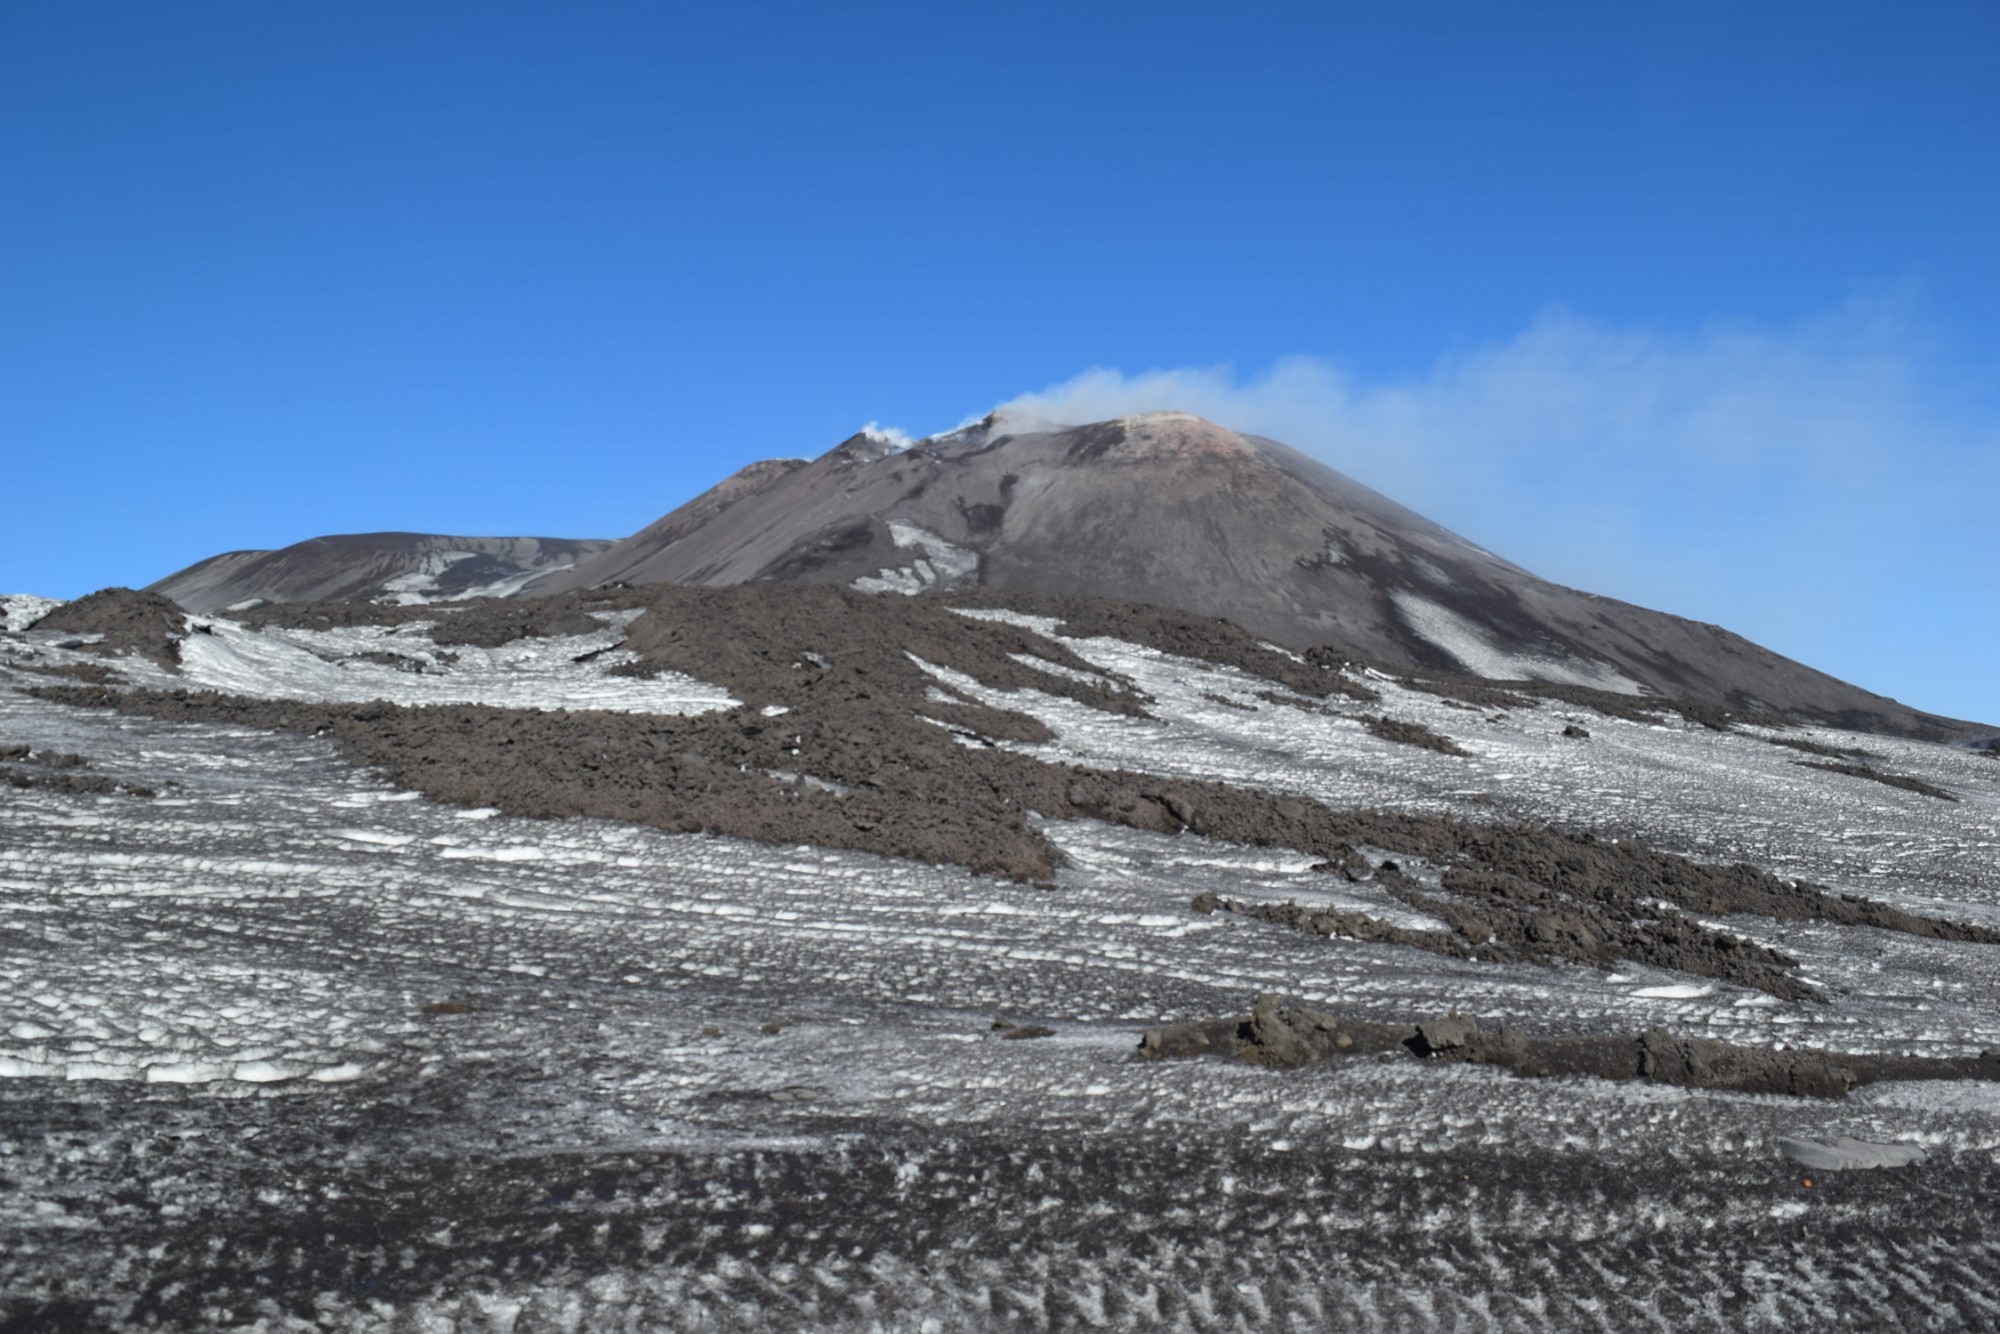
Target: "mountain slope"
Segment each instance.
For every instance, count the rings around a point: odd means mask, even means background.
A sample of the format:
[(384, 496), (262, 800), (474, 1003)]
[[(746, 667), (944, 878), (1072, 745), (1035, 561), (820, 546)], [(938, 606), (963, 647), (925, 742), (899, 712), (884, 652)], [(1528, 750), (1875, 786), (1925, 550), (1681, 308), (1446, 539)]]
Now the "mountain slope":
[(417, 601), (520, 594), (604, 551), (611, 544), (603, 540), (518, 537), (484, 538), (405, 533), (377, 533), (318, 537), (278, 550), (229, 552), (204, 560), (147, 586), (195, 612), (206, 612), (250, 601), (291, 602), (388, 598)]
[(610, 583), (835, 582), (874, 592), (974, 588), (1129, 599), (1222, 618), (1293, 649), (1321, 645), (1389, 667), (1551, 681), (1786, 713), (1868, 730), (1945, 735), (1959, 727), (1835, 679), (1722, 629), (1545, 582), (1353, 480), (1275, 441), (1237, 434), (1190, 415), (1168, 411), (1073, 427), (995, 417), (901, 451), (879, 436), (857, 435), (816, 460), (759, 463), (537, 590), (556, 593)]
[[(1485, 709), (1344, 665), (1293, 661), (1218, 623), (1126, 604), (1067, 634), (1025, 594), (897, 599), (815, 584), (741, 584), (431, 607), (354, 604), (191, 618), (176, 669), (89, 640), (171, 611), (127, 591), (80, 600), (50, 627), (0, 635), (0, 1113), (9, 1131), (0, 1213), (0, 1328), (210, 1328), (303, 1312), (285, 1328), (597, 1328), (1592, 1329), (1818, 1327), (1830, 1309), (1867, 1328), (1990, 1328), (2000, 1053), (2000, 765), (1942, 745), (1869, 737), (1865, 773), (1810, 764), (1799, 745), (1849, 753), (1852, 736), (1594, 712), (1564, 699)], [(1791, 1145), (1849, 1136), (1925, 1162), (1809, 1178)]]

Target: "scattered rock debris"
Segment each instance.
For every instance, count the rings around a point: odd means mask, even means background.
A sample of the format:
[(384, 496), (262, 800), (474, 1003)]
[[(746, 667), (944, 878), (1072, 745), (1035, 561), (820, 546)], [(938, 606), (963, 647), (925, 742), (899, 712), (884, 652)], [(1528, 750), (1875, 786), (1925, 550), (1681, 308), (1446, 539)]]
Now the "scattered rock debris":
[(999, 609), (1058, 620), (1065, 635), (1081, 638), (1111, 637), (1169, 654), (1242, 670), (1316, 700), (1336, 695), (1367, 703), (1380, 699), (1379, 693), (1353, 678), (1362, 665), (1327, 647), (1316, 647), (1294, 655), (1274, 647), (1227, 620), (1112, 599), (1077, 596), (1071, 597), (983, 590), (950, 597), (950, 605)]
[[(1442, 894), (1433, 894), (1390, 861), (1374, 873), (1372, 882), (1403, 902), (1448, 924), (1449, 930), (1403, 928), (1362, 912), (1306, 908), (1296, 903), (1243, 902), (1204, 892), (1193, 901), (1193, 910), (1206, 914), (1219, 910), (1321, 936), (1409, 946), (1445, 956), (1486, 961), (1524, 961), (1547, 966), (1567, 962), (1608, 970), (1621, 959), (1723, 980), (1793, 1001), (1820, 999), (1819, 994), (1790, 974), (1796, 962), (1781, 953), (1704, 925), (1676, 909), (1624, 891), (1614, 876), (1594, 877), (1587, 892), (1579, 894), (1542, 885), (1509, 872), (1453, 867), (1442, 876)], [(1358, 880), (1347, 867), (1321, 866)]]
[(21, 660), (18, 656), (6, 664), (10, 670), (48, 677), (78, 680), (100, 684), (109, 683), (118, 679), (118, 674), (110, 664), (91, 662), (75, 662), (52, 664)]
[(414, 674), (422, 674), (431, 670), (431, 663), (419, 656), (382, 650), (370, 650), (351, 655), (350, 660), (363, 661)]
[(1467, 756), (1471, 754), (1450, 738), (1436, 732), (1423, 724), (1405, 721), (1379, 715), (1370, 715), (1360, 718), (1363, 725), (1370, 734), (1382, 739), (1454, 756)]
[(1589, 709), (1606, 717), (1652, 724), (1667, 715), (1677, 715), (1708, 730), (1729, 731), (1738, 723), (1780, 727), (1791, 727), (1791, 720), (1775, 718), (1754, 710), (1732, 710), (1711, 704), (1652, 695), (1632, 695), (1562, 683), (1527, 680), (1493, 682), (1471, 677), (1398, 673), (1409, 687), (1448, 700), (1457, 700), (1482, 709), (1529, 709), (1547, 699)]
[(1797, 761), (1798, 766), (1867, 779), (1888, 786), (1938, 799), (1955, 802), (1959, 798), (1949, 791), (1914, 777), (1883, 772), (1866, 765), (1834, 762)]
[(158, 795), (153, 787), (76, 771), (89, 767), (90, 761), (81, 754), (43, 750), (36, 751), (23, 744), (0, 745), (0, 782), (17, 790), (39, 789), (72, 795), (108, 795), (121, 794), (149, 798)]
[[(1427, 890), (1386, 864), (1372, 875), (1386, 889), (1452, 928), (1436, 934), (1471, 956), (1608, 966), (1623, 957), (1749, 986), (1792, 1001), (1814, 997), (1785, 956), (1700, 925), (1689, 914), (1743, 913), (1871, 926), (1951, 940), (2000, 943), (2000, 932), (1937, 921), (1783, 880), (1746, 866), (1704, 866), (1630, 840), (1437, 816), (1335, 810), (1316, 801), (1221, 783), (1062, 765), (990, 743), (1048, 738), (1036, 719), (944, 691), (919, 659), (1002, 692), (1030, 688), (1123, 716), (1146, 717), (1147, 696), (1051, 640), (1010, 623), (964, 616), (954, 606), (1006, 604), (1062, 618), (1072, 631), (1117, 635), (1271, 674), (1284, 687), (1317, 698), (1346, 692), (1341, 669), (1267, 647), (1232, 626), (1124, 604), (1038, 598), (881, 598), (821, 584), (700, 588), (658, 585), (540, 600), (525, 621), (514, 603), (493, 623), (505, 630), (568, 625), (591, 612), (634, 611), (623, 647), (638, 657), (632, 671), (676, 670), (727, 688), (742, 707), (675, 718), (455, 705), (319, 704), (194, 692), (51, 685), (33, 691), (47, 699), (167, 719), (283, 729), (331, 738), (347, 756), (437, 800), (535, 818), (596, 817), (780, 843), (851, 849), (1047, 883), (1065, 860), (1034, 820), (1090, 818), (1170, 835), (1184, 830), (1232, 843), (1295, 849), (1353, 875), (1356, 847), (1376, 847), (1441, 869), (1441, 892)], [(439, 616), (438, 607), (274, 606), (248, 614), (303, 624)], [(1393, 940), (1365, 921), (1321, 918), (1334, 934)], [(1454, 743), (1418, 728), (1412, 744)], [(450, 616), (487, 617), (477, 604)]]
[(84, 775), (69, 773), (36, 773), (10, 768), (0, 769), (0, 781), (17, 790), (42, 789), (69, 795), (110, 795), (121, 794), (145, 798), (157, 796), (156, 790), (145, 785), (127, 783), (97, 775)]
[(1585, 1075), (1612, 1080), (1639, 1080), (1675, 1086), (1834, 1099), (1861, 1085), (1884, 1080), (2000, 1079), (2000, 1049), (1960, 1058), (1843, 1054), (1814, 1049), (1763, 1050), (1711, 1039), (1683, 1037), (1656, 1027), (1639, 1034), (1535, 1034), (1503, 1024), (1488, 1026), (1460, 1014), (1416, 1022), (1384, 1022), (1339, 1015), (1268, 995), (1259, 997), (1250, 1014), (1153, 1028), (1141, 1035), (1138, 1058), (1152, 1060), (1211, 1056), (1287, 1070), (1363, 1054), (1402, 1052), (1432, 1062), (1498, 1065), (1526, 1077)]
[(156, 593), (114, 587), (101, 590), (56, 607), (29, 627), (37, 631), (67, 632), (73, 635), (102, 636), (93, 642), (70, 641), (81, 650), (108, 655), (136, 652), (170, 671), (178, 671), (181, 641), (185, 634), (186, 614), (178, 604)]
[(1769, 744), (1829, 759), (1867, 759), (1873, 757), (1873, 752), (1860, 748), (1829, 746), (1809, 739), (1780, 736), (1761, 738)]
[(465, 646), (496, 648), (522, 639), (588, 635), (602, 630), (605, 624), (584, 610), (536, 600), (484, 600), (467, 608), (466, 612), (445, 618), (431, 633), (431, 641), (441, 646)]

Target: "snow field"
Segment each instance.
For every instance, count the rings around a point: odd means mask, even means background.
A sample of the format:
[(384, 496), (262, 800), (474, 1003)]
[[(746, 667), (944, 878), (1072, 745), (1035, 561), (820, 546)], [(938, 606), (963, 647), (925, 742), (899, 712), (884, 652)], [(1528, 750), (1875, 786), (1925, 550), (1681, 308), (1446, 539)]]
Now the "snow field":
[[(314, 1317), (274, 1304), (265, 1328), (661, 1326), (891, 1328), (1605, 1327), (1805, 1327), (1833, 1304), (1864, 1325), (1978, 1323), (2000, 1255), (1985, 1236), (1860, 1235), (1899, 1209), (1942, 1214), (1924, 1176), (1858, 1183), (1851, 1205), (1808, 1199), (1773, 1149), (1779, 1135), (1917, 1144), (1975, 1175), (2000, 1156), (2000, 1085), (1878, 1084), (1831, 1104), (1365, 1059), (1283, 1075), (1219, 1062), (1134, 1063), (1142, 1026), (1241, 1011), (1264, 990), (1383, 1020), (1461, 1012), (1546, 1028), (1673, 1029), (1740, 1042), (1958, 1054), (2000, 1044), (2000, 950), (1819, 925), (1730, 918), (1722, 925), (1793, 953), (1829, 999), (1806, 1007), (1681, 974), (1481, 964), (1191, 911), (1196, 894), (1363, 910), (1417, 928), (1428, 920), (1371, 888), (1311, 872), (1303, 854), (1077, 822), (1043, 826), (1071, 860), (1053, 891), (857, 854), (442, 807), (344, 764), (320, 741), (63, 709), (0, 685), (0, 740), (89, 755), (93, 771), (159, 788), (159, 799), (0, 792), (0, 1288), (73, 1271), (108, 1292), (170, 1266), (177, 1247), (214, 1242), (249, 1273), (301, 1273)], [(1704, 858), (1738, 859), (1939, 915), (2000, 921), (1999, 764), (1915, 744), (1863, 737), (1877, 764), (1966, 794), (1956, 805), (1805, 768), (1759, 738), (1577, 714), (1592, 739), (1565, 740), (1561, 705), (1494, 715), (1381, 682), (1382, 702), (1272, 705), (1269, 683), (1104, 639), (1070, 646), (1153, 695), (1161, 721), (1114, 718), (1052, 696), (949, 683), (1049, 722), (1048, 758), (1229, 780), (1331, 802), (1589, 826)], [(528, 707), (573, 707), (605, 660), (569, 661), (617, 639), (610, 630), (414, 673), (352, 661), (360, 651), (430, 654), (421, 636), (334, 631), (219, 644), (194, 670), (272, 690), (450, 688)], [(1453, 758), (1376, 739), (1357, 720), (1370, 712), (1428, 725), (1474, 753)], [(392, 1277), (457, 1250), (473, 1257), (426, 1289)], [(650, 683), (603, 678), (605, 707), (637, 706)], [(427, 1220), (392, 1246), (368, 1230), (390, 1214)], [(295, 1242), (329, 1234), (352, 1196), (362, 1240)], [(1000, 1038), (994, 1015), (1056, 1030), (1034, 1041)], [(669, 697), (726, 707), (712, 686), (668, 682)], [(140, 1181), (144, 1205), (112, 1203)]]
[(616, 649), (634, 612), (602, 615), (607, 626), (595, 634), (521, 639), (492, 649), (460, 644), (441, 651), (426, 635), (427, 623), (314, 630), (268, 628), (253, 630), (223, 618), (189, 617), (191, 626), (206, 626), (183, 639), (178, 676), (143, 660), (127, 660), (121, 668), (134, 683), (161, 689), (203, 688), (260, 698), (353, 703), (379, 699), (399, 704), (482, 704), (500, 707), (684, 714), (731, 708), (739, 704), (725, 691), (671, 671), (649, 678), (613, 676), (609, 670), (634, 658)]

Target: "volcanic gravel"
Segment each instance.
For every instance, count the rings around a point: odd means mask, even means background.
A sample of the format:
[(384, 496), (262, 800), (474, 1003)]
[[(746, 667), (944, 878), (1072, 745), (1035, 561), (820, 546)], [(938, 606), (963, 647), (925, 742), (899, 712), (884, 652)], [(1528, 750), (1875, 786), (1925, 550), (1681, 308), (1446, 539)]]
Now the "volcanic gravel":
[(159, 594), (123, 588), (106, 588), (59, 606), (35, 622), (32, 629), (103, 637), (87, 648), (106, 655), (135, 651), (172, 671), (180, 659), (179, 642), (184, 635), (185, 613), (179, 605)]
[[(1048, 736), (1040, 721), (941, 691), (925, 663), (1007, 691), (1027, 686), (1120, 715), (1146, 717), (1143, 692), (1015, 623), (960, 615), (953, 600), (879, 597), (824, 585), (606, 590), (528, 604), (479, 603), (445, 620), (471, 643), (492, 644), (595, 622), (589, 611), (638, 611), (622, 647), (640, 655), (628, 672), (677, 670), (723, 686), (745, 703), (729, 710), (678, 718), (467, 706), (322, 705), (193, 692), (51, 686), (34, 692), (46, 699), (168, 719), (284, 729), (334, 738), (349, 757), (435, 799), (535, 818), (586, 816), (947, 863), (1022, 880), (1047, 881), (1065, 860), (1035, 820), (1090, 818), (1166, 834), (1184, 830), (1241, 844), (1299, 849), (1356, 878), (1358, 846), (1421, 859), (1443, 873), (1439, 887), (1427, 891), (1392, 864), (1360, 872), (1452, 928), (1435, 950), (1609, 969), (1619, 957), (1750, 986), (1790, 1001), (1814, 997), (1785, 955), (1699, 923), (1690, 914), (1744, 913), (1872, 926), (1940, 939), (2000, 944), (2000, 932), (1918, 916), (1868, 900), (1837, 896), (1742, 865), (1706, 866), (1625, 839), (1433, 816), (1343, 810), (1227, 784), (1049, 763), (994, 744)], [(1091, 602), (1060, 610), (1103, 629), (1123, 627), (1217, 660), (1270, 668), (1272, 680), (1339, 694), (1337, 669), (1264, 647), (1221, 622), (1175, 624), (1172, 613)], [(1303, 929), (1347, 936), (1365, 929), (1353, 921), (1306, 914)], [(1440, 750), (1452, 744), (1433, 732), (1399, 726), (1397, 738)], [(287, 623), (311, 624), (321, 612), (281, 608)], [(337, 606), (326, 617), (360, 617), (356, 608)], [(377, 608), (398, 623), (411, 609)]]
[(1482, 1026), (1477, 1020), (1458, 1015), (1400, 1024), (1342, 1016), (1272, 996), (1262, 996), (1248, 1015), (1171, 1025), (1146, 1031), (1138, 1048), (1143, 1060), (1217, 1055), (1284, 1070), (1383, 1052), (1404, 1052), (1427, 1061), (1503, 1066), (1522, 1076), (1553, 1077), (1575, 1075), (1751, 1093), (1837, 1098), (1857, 1087), (1882, 1080), (2000, 1080), (2000, 1049), (1960, 1058), (1834, 1053), (1808, 1048), (1768, 1050), (1652, 1029), (1637, 1035), (1536, 1034), (1508, 1025)]
[(1864, 764), (1799, 761), (1800, 766), (1867, 779), (1888, 786), (1943, 800), (1954, 801), (1959, 799), (1952, 793), (1914, 777), (1882, 772)]
[(1353, 662), (1329, 648), (1312, 648), (1299, 655), (1259, 639), (1226, 619), (1200, 617), (1166, 608), (1099, 597), (1063, 596), (983, 590), (949, 598), (949, 605), (1000, 609), (1056, 621), (1067, 636), (1113, 638), (1142, 645), (1160, 652), (1240, 669), (1316, 699), (1336, 694), (1369, 702), (1379, 697), (1375, 691), (1339, 672)]
[(1423, 725), (1379, 715), (1368, 715), (1361, 720), (1370, 733), (1384, 739), (1435, 751), (1442, 754), (1463, 756), (1469, 753), (1450, 738)]
[(144, 797), (157, 795), (152, 788), (80, 771), (89, 765), (88, 757), (70, 752), (34, 751), (25, 744), (0, 745), (0, 781), (17, 790), (39, 789), (73, 795), (106, 795), (120, 793)]

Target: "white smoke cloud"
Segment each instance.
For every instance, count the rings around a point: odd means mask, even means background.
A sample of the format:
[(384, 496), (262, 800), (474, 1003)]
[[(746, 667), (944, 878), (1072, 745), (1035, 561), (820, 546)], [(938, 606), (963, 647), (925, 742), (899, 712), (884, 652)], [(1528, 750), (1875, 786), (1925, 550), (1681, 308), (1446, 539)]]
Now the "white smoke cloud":
[[(1247, 377), (1224, 365), (1131, 373), (1099, 368), (1006, 403), (1001, 410), (1073, 423), (1172, 407), (1291, 444), (1546, 577), (1729, 626), (1835, 672), (1857, 658), (1843, 637), (1912, 633), (1917, 607), (1958, 608), (1958, 626), (1938, 629), (1938, 649), (1965, 645), (1965, 617), (2000, 613), (2000, 547), (1989, 515), (2000, 490), (2000, 409), (1980, 387), (1992, 377), (1949, 375), (1902, 303), (1854, 303), (1784, 328), (1721, 322), (1687, 332), (1623, 328), (1562, 311), (1544, 314), (1515, 338), (1444, 357), (1422, 375), (1369, 381), (1331, 360), (1292, 356)], [(1851, 679), (1895, 694), (1893, 675), (1864, 669)]]
[(905, 431), (897, 427), (887, 426), (871, 420), (860, 430), (862, 434), (899, 452), (907, 450), (915, 443), (915, 439)]

